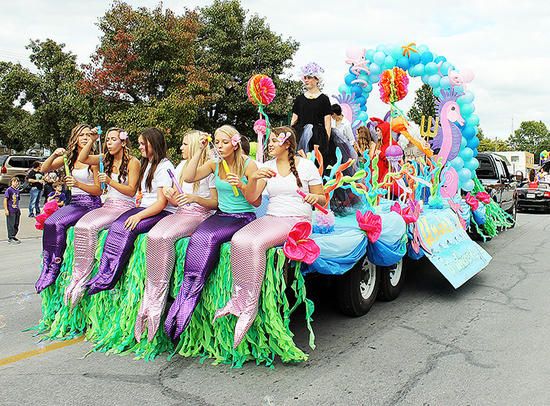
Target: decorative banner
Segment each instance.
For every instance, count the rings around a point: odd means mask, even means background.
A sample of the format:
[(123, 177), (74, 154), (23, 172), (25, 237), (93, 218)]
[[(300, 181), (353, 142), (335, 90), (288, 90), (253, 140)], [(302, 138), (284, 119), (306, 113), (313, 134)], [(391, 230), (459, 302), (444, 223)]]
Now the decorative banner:
[(433, 210), (426, 209), (416, 223), (418, 232), (423, 246), (427, 248), (426, 255), (435, 266), (455, 288), (459, 287), (489, 264), (491, 257), (487, 252), (471, 239), (461, 225), (457, 216), (451, 209)]

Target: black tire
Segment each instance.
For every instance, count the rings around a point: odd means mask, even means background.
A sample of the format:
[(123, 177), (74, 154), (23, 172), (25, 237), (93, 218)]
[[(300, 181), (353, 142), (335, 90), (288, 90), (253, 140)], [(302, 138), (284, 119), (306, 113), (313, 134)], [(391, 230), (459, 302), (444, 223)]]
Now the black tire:
[(350, 271), (338, 278), (337, 293), (338, 302), (341, 312), (348, 316), (357, 317), (362, 316), (368, 312), (376, 300), (378, 294), (380, 282), (379, 271), (375, 265), (369, 263), (366, 254), (365, 257), (354, 266)]
[(378, 294), (378, 298), (383, 301), (392, 301), (398, 297), (403, 289), (406, 269), (405, 262), (404, 258), (396, 264), (388, 267), (380, 267), (379, 276), (380, 274), (380, 288)]

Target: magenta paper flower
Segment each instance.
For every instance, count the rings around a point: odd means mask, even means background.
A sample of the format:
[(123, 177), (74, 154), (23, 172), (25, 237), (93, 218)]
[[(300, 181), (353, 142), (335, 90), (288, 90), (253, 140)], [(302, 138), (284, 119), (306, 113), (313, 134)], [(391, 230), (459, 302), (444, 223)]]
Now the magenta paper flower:
[(491, 198), (490, 195), (486, 192), (480, 192), (476, 194), (476, 198), (480, 201), (485, 204), (489, 204), (491, 202)]
[(376, 242), (379, 238), (381, 233), (382, 227), (382, 222), (381, 217), (368, 210), (363, 214), (358, 210), (356, 213), (356, 217), (359, 227), (366, 233), (369, 240), (372, 243)]
[(283, 244), (283, 252), (288, 258), (292, 260), (304, 262), (307, 264), (311, 264), (320, 256), (320, 249), (313, 239), (307, 238), (311, 235), (312, 229), (312, 225), (308, 222), (297, 222), (290, 231), (287, 237), (287, 241)]
[(408, 224), (414, 223), (417, 221), (420, 214), (421, 208), (417, 201), (413, 200), (410, 200), (407, 205), (403, 210), (398, 202), (394, 203), (390, 210), (397, 213), (401, 215), (407, 225)]
[(472, 211), (474, 211), (478, 209), (479, 205), (479, 201), (472, 195), (468, 192), (465, 198), (466, 203), (471, 207)]
[(266, 120), (262, 119), (257, 119), (259, 120), (256, 120), (253, 126), (253, 129), (256, 134), (263, 137), (266, 134), (267, 126)]

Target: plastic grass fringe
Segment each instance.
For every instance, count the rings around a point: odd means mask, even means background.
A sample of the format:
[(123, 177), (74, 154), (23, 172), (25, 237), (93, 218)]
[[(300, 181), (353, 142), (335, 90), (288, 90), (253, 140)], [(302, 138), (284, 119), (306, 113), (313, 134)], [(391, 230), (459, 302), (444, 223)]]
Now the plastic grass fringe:
[[(477, 229), (480, 234), (484, 239), (488, 237), (495, 237), (498, 233), (499, 229), (509, 228), (515, 223), (511, 215), (505, 211), (492, 199), (491, 202), (486, 205), (486, 221), (482, 228), (484, 232), (481, 232), (481, 230)], [(474, 185), (473, 193), (485, 192), (485, 189), (477, 177), (474, 177)]]
[[(311, 324), (314, 305), (306, 296), (304, 279), (300, 271), (300, 264), (295, 264), (289, 268), (294, 271), (294, 280), (291, 286), (297, 299), (292, 309), (285, 293), (286, 285), (284, 274), (286, 258), (280, 248), (270, 249), (267, 254), (266, 274), (260, 296), (258, 315), (244, 340), (236, 350), (232, 348), (236, 318), (228, 315), (212, 324), (214, 312), (229, 300), (232, 290), (232, 278), (230, 264), (230, 243), (222, 245), (219, 263), (208, 279), (201, 298), (188, 327), (180, 339), (177, 349), (179, 355), (213, 359), (214, 364), (222, 363), (240, 367), (248, 360), (255, 360), (257, 364), (271, 366), (277, 356), (284, 362), (306, 361), (309, 356), (295, 345), (290, 327), (290, 315), (303, 302), (306, 307), (306, 321), (310, 334), (309, 347), (315, 348)], [(74, 232), (72, 228), (68, 231), (68, 243), (60, 276), (54, 285), (43, 292), (43, 316), (38, 330), (48, 332), (48, 339), (68, 339), (85, 333), (87, 340), (94, 342), (94, 351), (123, 354), (134, 353), (135, 357), (150, 360), (165, 352), (175, 354), (176, 350), (161, 326), (152, 342), (147, 342), (146, 333), (139, 344), (134, 337), (134, 326), (143, 293), (146, 276), (146, 234), (141, 234), (135, 242), (134, 251), (120, 280), (113, 290), (99, 293), (91, 297), (85, 296), (72, 312), (63, 302), (63, 293), (71, 278), (73, 262), (73, 242)], [(176, 242), (176, 264), (170, 288), (170, 295), (175, 298), (182, 283), (185, 253), (189, 239), (185, 238)], [(100, 259), (107, 232), (100, 232), (96, 258)]]

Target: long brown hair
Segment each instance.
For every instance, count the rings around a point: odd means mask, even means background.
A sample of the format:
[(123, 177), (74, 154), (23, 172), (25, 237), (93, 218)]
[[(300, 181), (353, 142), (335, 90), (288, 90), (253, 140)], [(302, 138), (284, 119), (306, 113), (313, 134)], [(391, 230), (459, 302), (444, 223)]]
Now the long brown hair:
[[(122, 157), (120, 165), (118, 169), (118, 179), (120, 183), (124, 183), (127, 179), (129, 162), (131, 158), (130, 151), (130, 139), (126, 138), (125, 140), (121, 140), (123, 144), (122, 149)], [(114, 161), (114, 156), (108, 152), (104, 155), (105, 173), (109, 176), (113, 175), (112, 174), (113, 167)], [(123, 129), (116, 127), (111, 127), (105, 132), (106, 136), (112, 131), (116, 131), (120, 139), (120, 132), (124, 131)]]
[[(241, 144), (240, 141), (237, 145), (237, 149), (233, 151), (235, 170), (235, 174), (240, 178), (244, 176), (245, 170), (244, 166), (245, 160)], [(214, 136), (220, 134), (224, 134), (230, 138), (236, 135), (240, 135), (237, 129), (232, 126), (228, 125), (224, 125), (215, 130)], [(223, 169), (223, 165), (218, 165), (218, 173), (225, 173), (225, 170)]]
[(362, 154), (366, 149), (370, 148), (370, 143), (374, 141), (369, 129), (365, 126), (362, 126), (357, 129), (357, 142), (360, 154), (361, 153)]
[(67, 152), (69, 167), (71, 172), (78, 158), (79, 153), (78, 148), (78, 138), (80, 134), (81, 134), (83, 130), (87, 129), (91, 130), (91, 126), (87, 124), (78, 124), (71, 130), (71, 134), (68, 141)]
[[(167, 144), (163, 132), (157, 128), (148, 128), (143, 131), (141, 135), (145, 141), (145, 148), (146, 156), (141, 158), (141, 165), (138, 183), (141, 191), (141, 183), (146, 169), (149, 163), (152, 163), (146, 180), (146, 188), (149, 193), (151, 191), (154, 174), (159, 163), (166, 157), (167, 151)], [(148, 160), (147, 155), (149, 155), (149, 145), (152, 149), (153, 155), (151, 161)]]
[(283, 126), (271, 129), (273, 133), (278, 136), (282, 133), (286, 133), (290, 132), (291, 135), (286, 140), (283, 145), (286, 144), (289, 146), (288, 151), (288, 159), (290, 167), (291, 173), (295, 176), (298, 187), (302, 188), (302, 183), (297, 170), (295, 163), (296, 150), (297, 144), (295, 131), (292, 127)]

